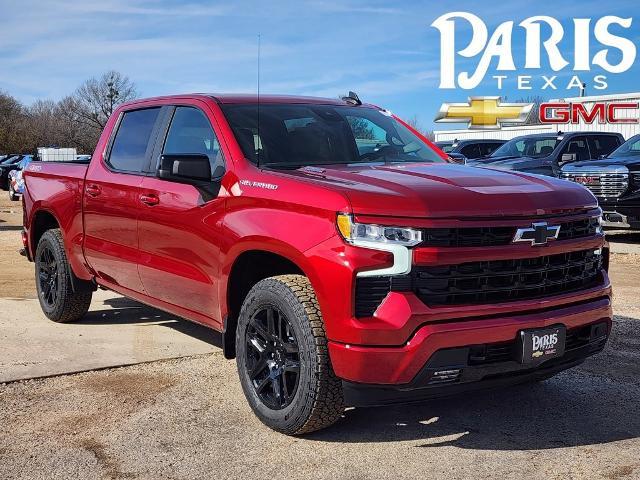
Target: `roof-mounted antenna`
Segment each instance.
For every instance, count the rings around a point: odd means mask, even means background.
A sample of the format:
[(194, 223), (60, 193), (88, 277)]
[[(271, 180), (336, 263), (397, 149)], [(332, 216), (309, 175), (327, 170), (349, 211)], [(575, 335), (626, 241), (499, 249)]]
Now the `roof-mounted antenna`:
[(257, 145), (253, 145), (256, 150), (256, 165), (259, 169), (260, 165), (261, 146), (260, 125), (260, 84), (260, 58), (261, 40), (261, 36), (262, 35), (258, 34), (257, 39), (257, 101)]
[(344, 101), (353, 105), (362, 105), (362, 101), (361, 101), (356, 93), (352, 91), (349, 91), (348, 95), (341, 98)]

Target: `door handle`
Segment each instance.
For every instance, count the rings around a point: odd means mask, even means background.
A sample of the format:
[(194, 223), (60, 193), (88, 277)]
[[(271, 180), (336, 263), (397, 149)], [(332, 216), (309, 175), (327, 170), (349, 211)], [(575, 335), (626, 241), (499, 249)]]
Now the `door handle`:
[(159, 204), (160, 200), (158, 196), (154, 194), (141, 194), (139, 198), (142, 203), (149, 206), (153, 206)]
[(99, 186), (95, 184), (90, 184), (86, 186), (85, 190), (86, 194), (92, 197), (96, 197), (100, 195), (101, 194), (101, 190)]

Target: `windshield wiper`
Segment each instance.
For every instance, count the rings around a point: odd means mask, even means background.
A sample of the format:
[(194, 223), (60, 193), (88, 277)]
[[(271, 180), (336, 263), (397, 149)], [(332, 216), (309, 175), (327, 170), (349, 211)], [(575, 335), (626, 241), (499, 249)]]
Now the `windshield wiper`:
[(261, 163), (260, 166), (262, 168), (284, 170), (293, 170), (301, 168), (306, 166), (310, 166), (312, 165), (298, 164), (294, 164), (286, 162), (273, 162), (271, 163)]

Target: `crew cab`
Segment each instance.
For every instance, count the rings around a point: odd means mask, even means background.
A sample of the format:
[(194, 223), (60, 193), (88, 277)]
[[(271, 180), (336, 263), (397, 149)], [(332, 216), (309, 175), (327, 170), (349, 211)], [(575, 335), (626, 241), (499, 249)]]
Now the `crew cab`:
[(568, 163), (587, 160), (609, 154), (624, 142), (623, 136), (618, 133), (590, 132), (575, 132), (565, 133), (560, 132), (551, 134), (534, 134), (517, 137), (509, 141), (494, 151), (490, 156), (482, 158), (470, 163), (471, 165), (482, 166), (505, 170), (512, 170), (550, 176), (559, 177), (562, 166)]
[(345, 406), (381, 405), (547, 378), (604, 349), (612, 324), (611, 287), (607, 272), (609, 251), (600, 227), (601, 211), (594, 196), (582, 186), (557, 179), (457, 165), (418, 132), (388, 111), (363, 102), (353, 92), (341, 100), (304, 97), (239, 95), (181, 95), (139, 100), (121, 105), (107, 123), (89, 164), (33, 162), (25, 174), (23, 253), (35, 263), (38, 298), (44, 314), (53, 321), (68, 322), (82, 319), (98, 286), (221, 331), (225, 357), (235, 359), (246, 400), (262, 422), (281, 433), (300, 434), (323, 428), (339, 420)]
[(601, 158), (568, 164), (562, 168), (562, 178), (582, 184), (586, 187), (596, 196), (603, 211), (603, 225), (608, 227), (640, 229), (640, 135), (635, 135), (613, 152)]

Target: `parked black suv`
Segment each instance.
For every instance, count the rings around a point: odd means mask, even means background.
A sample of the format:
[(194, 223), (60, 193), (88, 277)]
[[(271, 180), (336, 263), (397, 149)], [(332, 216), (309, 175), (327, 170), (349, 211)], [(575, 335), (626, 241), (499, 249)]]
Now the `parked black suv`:
[(519, 171), (558, 177), (562, 166), (568, 163), (599, 158), (610, 153), (624, 143), (624, 137), (618, 133), (590, 132), (575, 132), (565, 133), (559, 132), (557, 133), (533, 134), (514, 138), (501, 146), (488, 157), (476, 160), (467, 164), (477, 166), (485, 166), (498, 169)]
[(620, 228), (629, 228), (640, 229), (640, 134), (632, 137), (620, 147), (604, 158), (595, 160), (576, 162), (562, 166), (562, 178), (582, 184), (586, 187), (596, 196), (603, 211), (604, 226)]
[(470, 160), (488, 156), (489, 155), (506, 142), (506, 140), (488, 139), (456, 140), (450, 141), (440, 141), (435, 143), (439, 148), (452, 157), (458, 159), (463, 157)]

